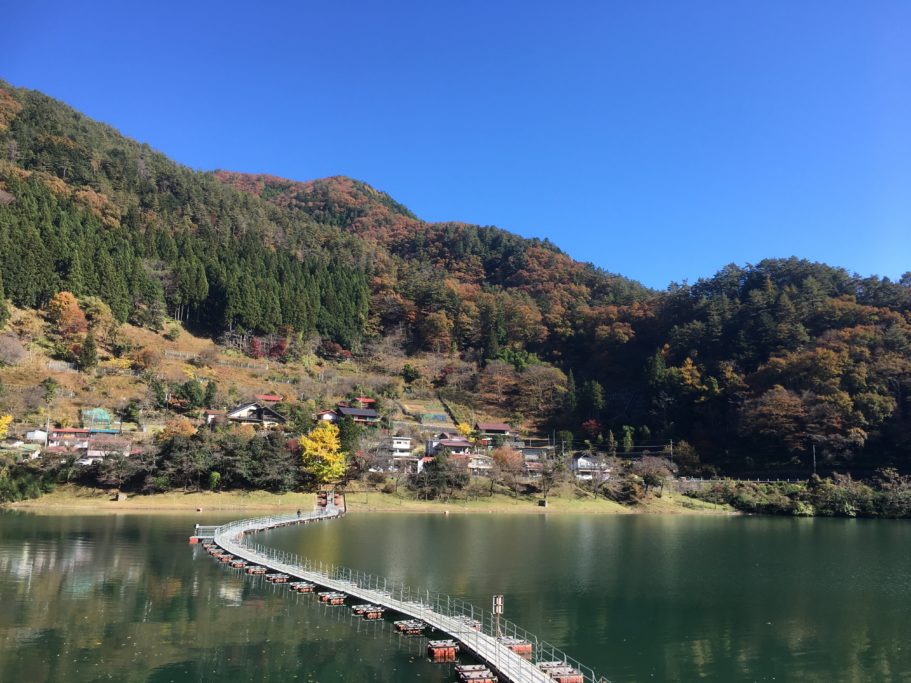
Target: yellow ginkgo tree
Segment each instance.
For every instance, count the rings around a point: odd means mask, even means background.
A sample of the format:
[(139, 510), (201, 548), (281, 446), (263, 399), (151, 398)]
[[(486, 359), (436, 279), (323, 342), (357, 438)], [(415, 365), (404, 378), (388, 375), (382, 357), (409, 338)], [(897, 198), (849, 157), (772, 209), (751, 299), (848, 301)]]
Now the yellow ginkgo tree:
[(0, 440), (7, 436), (9, 427), (12, 421), (12, 416), (8, 414), (4, 415), (0, 415)]
[(305, 469), (314, 475), (319, 484), (336, 482), (343, 477), (347, 469), (347, 461), (346, 454), (341, 451), (339, 428), (334, 424), (327, 422), (322, 422), (308, 433), (300, 437), (299, 442), (301, 449), (302, 462)]

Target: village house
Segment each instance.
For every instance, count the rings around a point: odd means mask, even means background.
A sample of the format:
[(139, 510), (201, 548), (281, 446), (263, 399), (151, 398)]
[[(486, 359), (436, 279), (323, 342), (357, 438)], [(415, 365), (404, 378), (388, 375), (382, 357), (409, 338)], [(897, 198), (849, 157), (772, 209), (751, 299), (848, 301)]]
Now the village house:
[(33, 460), (39, 457), (42, 451), (42, 445), (37, 443), (29, 443), (18, 440), (14, 440), (0, 444), (0, 453), (11, 456), (18, 461)]
[(37, 430), (28, 431), (26, 434), (26, 440), (30, 442), (43, 444), (47, 444), (48, 440), (48, 432), (44, 430), (36, 429)]
[(338, 414), (333, 410), (323, 410), (315, 414), (315, 419), (319, 421), (323, 421), (327, 422), (334, 423), (338, 420)]
[(78, 464), (86, 465), (101, 461), (106, 457), (112, 455), (121, 455), (124, 457), (129, 457), (131, 453), (132, 443), (130, 439), (120, 437), (108, 434), (94, 434), (89, 437), (87, 447), (85, 451), (84, 456), (77, 461)]
[(533, 479), (543, 477), (544, 469), (544, 463), (540, 461), (533, 461), (525, 460), (523, 467), (523, 471), (526, 476)]
[(532, 460), (542, 461), (554, 457), (555, 450), (554, 446), (537, 446), (523, 447), (521, 450), (523, 457), (526, 461), (534, 461)]
[(399, 472), (414, 472), (418, 471), (418, 458), (413, 455), (414, 446), (411, 438), (402, 436), (389, 436), (382, 439), (379, 444), (377, 452), (380, 457), (389, 459), (389, 470)]
[(486, 445), (491, 445), (496, 440), (505, 443), (514, 441), (517, 435), (510, 425), (502, 422), (477, 422), (474, 427), (474, 431), (480, 435), (482, 442)]
[(339, 419), (346, 417), (351, 418), (355, 423), (370, 426), (374, 426), (379, 423), (380, 417), (377, 411), (373, 409), (363, 408), (354, 408), (346, 406), (338, 406), (335, 411)]
[(118, 453), (128, 458), (132, 451), (132, 443), (131, 439), (121, 436), (117, 429), (83, 428), (52, 428), (47, 435), (47, 446), (43, 451), (49, 455), (78, 456), (77, 464), (86, 465), (102, 460), (106, 455)]
[(203, 412), (203, 415), (206, 425), (213, 425), (214, 423), (226, 421), (226, 411), (222, 410), (208, 409)]
[(48, 434), (47, 445), (49, 449), (57, 449), (61, 452), (66, 451), (82, 451), (87, 450), (90, 433), (90, 430), (86, 428), (52, 428)]
[(573, 456), (570, 464), (570, 468), (576, 478), (582, 480), (590, 481), (594, 479), (608, 479), (610, 475), (611, 469), (603, 459), (591, 455), (587, 453), (578, 453)]
[(494, 462), (492, 457), (486, 455), (475, 453), (460, 455), (453, 454), (453, 459), (465, 467), (471, 476), (491, 476), (494, 466)]
[(554, 446), (545, 446), (525, 447), (521, 449), (524, 463), (524, 471), (526, 475), (531, 478), (537, 478), (543, 475), (544, 469), (544, 463), (554, 457), (555, 453)]
[(472, 444), (464, 437), (451, 435), (447, 433), (443, 432), (426, 441), (425, 448), (427, 455), (433, 456), (444, 450), (453, 455), (467, 455), (473, 452)]
[(410, 437), (400, 436), (389, 436), (382, 439), (379, 446), (379, 452), (390, 457), (403, 457), (412, 455), (413, 447), (413, 442)]
[(230, 423), (241, 424), (250, 424), (257, 428), (268, 429), (274, 428), (285, 424), (287, 419), (272, 409), (257, 402), (253, 402), (240, 405), (231, 410), (227, 411), (225, 417)]

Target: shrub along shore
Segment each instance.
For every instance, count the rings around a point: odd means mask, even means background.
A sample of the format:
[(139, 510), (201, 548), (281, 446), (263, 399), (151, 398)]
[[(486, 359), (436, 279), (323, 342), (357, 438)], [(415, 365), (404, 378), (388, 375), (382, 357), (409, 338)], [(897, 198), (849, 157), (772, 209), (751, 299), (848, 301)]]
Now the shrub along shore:
[(724, 480), (698, 491), (690, 492), (689, 496), (702, 501), (730, 506), (742, 512), (772, 515), (884, 518), (911, 518), (911, 476), (902, 476), (893, 469), (883, 469), (870, 482), (854, 480), (848, 475), (836, 475), (824, 479), (814, 475), (805, 482), (774, 482), (764, 483)]

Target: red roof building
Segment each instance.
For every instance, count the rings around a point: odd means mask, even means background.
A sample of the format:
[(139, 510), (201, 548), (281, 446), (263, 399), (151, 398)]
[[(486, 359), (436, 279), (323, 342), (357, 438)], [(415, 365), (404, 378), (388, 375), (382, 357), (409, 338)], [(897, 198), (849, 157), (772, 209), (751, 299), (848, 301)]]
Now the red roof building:
[(272, 394), (258, 394), (253, 396), (255, 399), (262, 402), (273, 403), (281, 402), (284, 398), (280, 395)]

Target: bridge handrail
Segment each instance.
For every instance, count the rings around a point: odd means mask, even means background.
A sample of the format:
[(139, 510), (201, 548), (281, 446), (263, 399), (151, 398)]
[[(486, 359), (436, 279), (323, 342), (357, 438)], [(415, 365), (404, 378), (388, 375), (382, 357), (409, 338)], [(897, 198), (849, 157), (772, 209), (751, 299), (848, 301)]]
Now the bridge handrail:
[(304, 572), (321, 576), (330, 581), (347, 583), (360, 589), (379, 592), (394, 600), (411, 605), (441, 617), (480, 624), (477, 633), (494, 639), (505, 638), (519, 638), (532, 644), (532, 662), (549, 662), (558, 661), (577, 670), (584, 678), (585, 683), (610, 683), (608, 679), (597, 675), (593, 669), (583, 664), (555, 646), (501, 616), (499, 621), (493, 613), (460, 598), (434, 591), (416, 589), (402, 582), (330, 563), (326, 563), (254, 542), (251, 537), (253, 533), (293, 523), (315, 521), (341, 517), (343, 513), (337, 509), (321, 509), (304, 515), (288, 514), (238, 520), (218, 527), (214, 534), (215, 542), (229, 550), (231, 545), (237, 545), (267, 559), (271, 562), (297, 568)]

